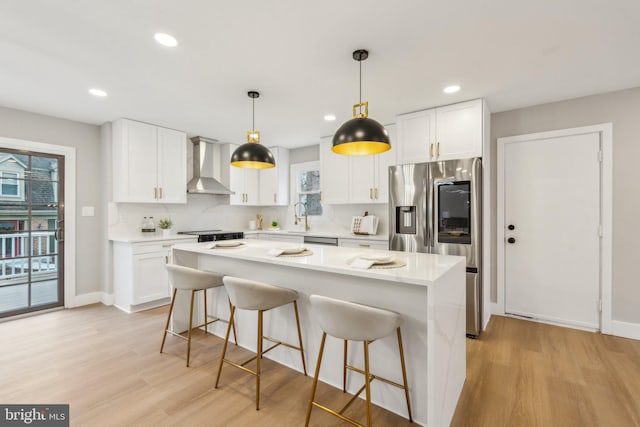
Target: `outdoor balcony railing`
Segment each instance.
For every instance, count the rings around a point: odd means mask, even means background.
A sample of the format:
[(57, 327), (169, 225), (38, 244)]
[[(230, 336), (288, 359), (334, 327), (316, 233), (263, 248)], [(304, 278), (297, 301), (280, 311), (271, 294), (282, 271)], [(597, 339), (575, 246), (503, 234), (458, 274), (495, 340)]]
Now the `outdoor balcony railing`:
[(57, 273), (58, 251), (58, 242), (55, 240), (53, 231), (40, 231), (28, 233), (28, 232), (0, 235), (0, 280), (17, 279), (28, 275), (30, 269), (32, 277), (47, 274)]

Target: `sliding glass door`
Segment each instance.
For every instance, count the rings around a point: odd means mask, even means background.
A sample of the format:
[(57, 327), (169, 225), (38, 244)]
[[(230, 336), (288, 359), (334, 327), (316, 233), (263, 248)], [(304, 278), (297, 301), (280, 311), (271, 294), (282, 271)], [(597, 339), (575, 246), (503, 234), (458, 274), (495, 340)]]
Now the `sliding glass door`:
[(0, 148), (0, 318), (64, 305), (64, 181), (64, 157), (50, 154), (8, 149)]

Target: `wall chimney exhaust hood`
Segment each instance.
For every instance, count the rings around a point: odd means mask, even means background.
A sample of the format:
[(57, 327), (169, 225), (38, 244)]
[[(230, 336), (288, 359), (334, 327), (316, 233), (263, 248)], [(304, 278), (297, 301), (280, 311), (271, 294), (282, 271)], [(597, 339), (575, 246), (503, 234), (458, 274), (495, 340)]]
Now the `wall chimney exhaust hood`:
[(216, 140), (199, 136), (191, 138), (193, 145), (193, 177), (187, 184), (187, 192), (193, 194), (211, 194), (226, 195), (235, 194), (214, 177), (214, 168), (229, 167), (226, 163), (223, 167), (220, 162), (220, 148)]

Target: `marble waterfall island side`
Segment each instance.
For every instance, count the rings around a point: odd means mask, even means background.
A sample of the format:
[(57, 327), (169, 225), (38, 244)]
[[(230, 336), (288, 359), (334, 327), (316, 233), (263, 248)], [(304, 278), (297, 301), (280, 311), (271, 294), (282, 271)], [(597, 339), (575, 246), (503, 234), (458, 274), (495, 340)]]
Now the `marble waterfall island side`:
[[(314, 254), (301, 257), (273, 257), (267, 251), (287, 245), (280, 242), (251, 240), (241, 247), (209, 249), (210, 243), (179, 244), (173, 247), (173, 263), (264, 282), (293, 289), (300, 293), (299, 308), (308, 371), (314, 372), (322, 333), (315, 321), (309, 305), (309, 295), (317, 294), (396, 311), (403, 316), (402, 331), (414, 420), (419, 424), (432, 427), (449, 425), (455, 409), (466, 375), (465, 296), (465, 259), (460, 257), (387, 251), (374, 251), (388, 254), (405, 263), (404, 267), (392, 269), (357, 269), (349, 266), (348, 261), (369, 250), (305, 244)], [(372, 373), (401, 383), (401, 370), (396, 338), (393, 334), (370, 345), (370, 364)], [(342, 389), (343, 342), (329, 336), (325, 349), (320, 378), (324, 382)], [(295, 325), (291, 323), (292, 309), (286, 306), (265, 313), (265, 335), (295, 343), (297, 338)], [(372, 401), (378, 405), (406, 417), (406, 404), (403, 391), (378, 380), (372, 383)], [(256, 351), (257, 327), (255, 313), (239, 311), (236, 319), (240, 346)], [(299, 353), (279, 346), (264, 356), (302, 372)], [(211, 290), (209, 312), (227, 319), (229, 312), (226, 294), (221, 289)], [(186, 329), (189, 303), (184, 295), (176, 304), (174, 326), (180, 330)], [(348, 364), (362, 367), (362, 345), (350, 342)], [(362, 375), (350, 372), (348, 379), (348, 390), (354, 394), (363, 383)], [(210, 326), (209, 331), (223, 337), (226, 325), (219, 322)]]

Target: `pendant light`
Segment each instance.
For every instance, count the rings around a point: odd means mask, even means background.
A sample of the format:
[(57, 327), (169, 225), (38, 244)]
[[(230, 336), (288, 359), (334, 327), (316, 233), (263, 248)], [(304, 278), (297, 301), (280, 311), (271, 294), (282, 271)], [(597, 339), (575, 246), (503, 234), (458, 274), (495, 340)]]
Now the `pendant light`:
[[(378, 122), (368, 117), (368, 102), (362, 102), (362, 62), (368, 58), (368, 51), (363, 49), (353, 51), (353, 59), (360, 63), (360, 103), (353, 105), (353, 118), (344, 123), (336, 132), (333, 138), (333, 142), (332, 151), (338, 154), (349, 155), (367, 155), (378, 154), (389, 150), (391, 147), (387, 130)], [(359, 109), (359, 113), (355, 112)]]
[(231, 157), (230, 164), (236, 167), (243, 168), (262, 169), (275, 167), (275, 158), (269, 149), (260, 143), (260, 132), (255, 129), (255, 99), (259, 97), (259, 92), (255, 91), (249, 91), (248, 95), (252, 100), (252, 130), (247, 132), (247, 143), (240, 145), (233, 153)]

